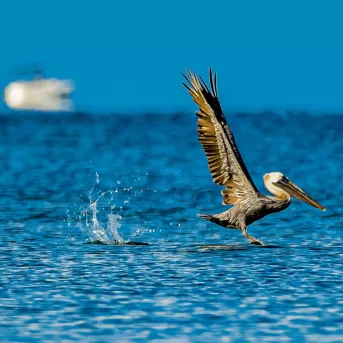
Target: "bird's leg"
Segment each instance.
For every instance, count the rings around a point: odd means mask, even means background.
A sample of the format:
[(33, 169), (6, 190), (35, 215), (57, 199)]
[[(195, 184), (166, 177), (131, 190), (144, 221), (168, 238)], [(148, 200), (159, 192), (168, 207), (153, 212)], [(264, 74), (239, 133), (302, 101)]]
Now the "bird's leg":
[(261, 246), (265, 246), (265, 244), (261, 241), (257, 239), (253, 236), (248, 234), (247, 229), (245, 226), (243, 229), (242, 227), (242, 232), (245, 237), (250, 241), (250, 244), (261, 245)]

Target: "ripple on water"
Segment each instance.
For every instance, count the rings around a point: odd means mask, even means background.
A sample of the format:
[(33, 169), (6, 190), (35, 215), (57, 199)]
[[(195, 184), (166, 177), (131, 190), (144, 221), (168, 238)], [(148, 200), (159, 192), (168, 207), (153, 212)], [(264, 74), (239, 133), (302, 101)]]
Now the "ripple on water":
[[(296, 201), (284, 212), (267, 217), (249, 229), (252, 234), (268, 244), (271, 248), (250, 246), (239, 231), (226, 230), (197, 218), (196, 213), (215, 213), (222, 210), (219, 187), (213, 184), (196, 133), (195, 116), (183, 114), (172, 116), (152, 115), (130, 116), (53, 116), (17, 115), (1, 119), (0, 152), (3, 161), (0, 203), (1, 207), (0, 284), (0, 330), (3, 341), (26, 342), (118, 341), (123, 342), (343, 342), (343, 326), (341, 204), (343, 200), (341, 118), (329, 116), (315, 117), (290, 115), (287, 119), (273, 114), (251, 115), (231, 115), (230, 122), (245, 161), (258, 187), (262, 190), (262, 174), (277, 169), (283, 172), (327, 207), (328, 211), (324, 213)], [(146, 242), (148, 246), (133, 246)]]

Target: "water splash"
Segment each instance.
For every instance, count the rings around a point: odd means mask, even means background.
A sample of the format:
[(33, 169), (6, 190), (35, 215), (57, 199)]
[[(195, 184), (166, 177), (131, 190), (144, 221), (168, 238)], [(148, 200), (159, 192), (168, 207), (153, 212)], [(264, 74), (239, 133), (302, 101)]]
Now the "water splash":
[[(138, 191), (132, 187), (116, 187), (113, 189), (104, 191), (101, 187), (99, 174), (95, 172), (95, 181), (90, 190), (80, 195), (80, 200), (82, 204), (78, 203), (74, 203), (74, 211), (67, 209), (67, 219), (69, 230), (69, 234), (74, 237), (80, 234), (85, 238), (87, 243), (111, 244), (134, 245), (147, 245), (147, 243), (132, 242), (131, 240), (139, 236), (157, 231), (143, 227), (148, 223), (145, 222), (140, 225), (135, 225), (131, 227), (129, 232), (123, 232), (123, 228), (121, 224), (123, 213), (127, 206), (130, 202), (132, 197), (136, 197)], [(77, 226), (77, 234), (71, 230)], [(122, 184), (121, 180), (116, 180), (117, 185)], [(127, 234), (129, 236), (124, 238)]]
[[(124, 244), (127, 242), (118, 231), (121, 226), (120, 221), (122, 218), (119, 213), (113, 213), (116, 207), (115, 205), (112, 205), (113, 199), (112, 194), (116, 192), (111, 190), (101, 193), (97, 199), (93, 201), (91, 196), (94, 189), (94, 186), (90, 193), (90, 199), (89, 197), (90, 204), (82, 211), (80, 219), (80, 224), (82, 227), (82, 231), (88, 235), (87, 240), (90, 242), (96, 242), (106, 244)], [(108, 206), (99, 207), (99, 203), (102, 201), (106, 202), (106, 196), (111, 195), (110, 199), (107, 202)], [(96, 183), (98, 184), (99, 179), (97, 173), (97, 179)], [(105, 212), (109, 209), (109, 213)], [(101, 218), (105, 216), (105, 220)], [(101, 208), (102, 212), (99, 212)], [(120, 211), (122, 211), (121, 207)]]
[(99, 222), (97, 216), (98, 212), (97, 207), (97, 201), (94, 202), (89, 205), (89, 208), (92, 212), (92, 222), (89, 233), (90, 233), (90, 239), (93, 241), (99, 241), (104, 243), (108, 243), (111, 241), (106, 233), (106, 232), (102, 226), (101, 222)]
[(118, 230), (121, 226), (120, 222), (119, 222), (122, 217), (118, 214), (108, 214), (108, 218), (107, 229), (109, 233), (110, 233), (112, 237), (112, 241), (114, 241), (118, 243), (118, 244), (122, 244), (126, 243), (119, 233)]
[[(120, 231), (123, 209), (125, 204), (129, 203), (132, 187), (120, 189), (116, 188), (112, 190), (103, 191), (100, 186), (100, 178), (97, 172), (95, 174), (95, 182), (88, 194), (88, 204), (80, 207), (78, 218), (78, 227), (88, 243), (115, 244), (132, 244), (129, 239), (125, 239)], [(121, 197), (120, 191), (125, 192), (125, 196), (124, 201)], [(120, 198), (120, 207), (115, 203), (119, 201)], [(122, 184), (119, 179), (116, 184)]]

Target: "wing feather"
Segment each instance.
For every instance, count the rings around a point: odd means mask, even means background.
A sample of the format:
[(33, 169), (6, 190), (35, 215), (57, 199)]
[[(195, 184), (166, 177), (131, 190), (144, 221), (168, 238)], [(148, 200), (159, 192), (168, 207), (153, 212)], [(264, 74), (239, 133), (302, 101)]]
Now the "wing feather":
[(187, 82), (183, 84), (187, 89), (195, 102), (199, 107), (199, 111), (196, 112), (198, 119), (198, 132), (199, 140), (207, 157), (210, 171), (214, 182), (226, 188), (222, 190), (223, 200), (223, 204), (229, 204), (233, 205), (237, 203), (248, 196), (257, 195), (258, 191), (251, 178), (238, 149), (231, 131), (227, 123), (219, 102), (217, 90), (217, 78), (216, 73), (212, 74), (211, 67), (209, 73), (211, 91), (202, 78), (198, 78), (195, 73), (191, 73), (188, 69), (188, 76), (182, 74)]

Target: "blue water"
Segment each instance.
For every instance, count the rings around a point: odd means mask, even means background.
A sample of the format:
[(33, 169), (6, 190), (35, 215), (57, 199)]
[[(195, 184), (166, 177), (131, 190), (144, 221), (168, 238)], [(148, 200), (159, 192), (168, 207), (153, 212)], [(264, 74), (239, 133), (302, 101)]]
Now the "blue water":
[[(231, 231), (201, 220), (196, 214), (222, 212), (220, 187), (212, 183), (203, 152), (197, 140), (195, 114), (191, 113), (172, 115), (42, 115), (16, 113), (0, 117), (1, 194), (0, 297), (0, 335), (3, 342), (282, 342), (343, 342), (343, 241), (342, 237), (343, 169), (343, 116), (278, 115), (270, 113), (230, 115), (229, 120), (244, 159), (258, 188), (265, 193), (261, 178), (265, 172), (281, 171), (327, 208), (326, 213), (295, 200), (285, 212), (268, 216), (250, 227), (251, 234), (276, 248), (266, 248), (249, 245), (239, 231)], [(150, 245), (125, 245), (127, 241), (145, 243)]]

